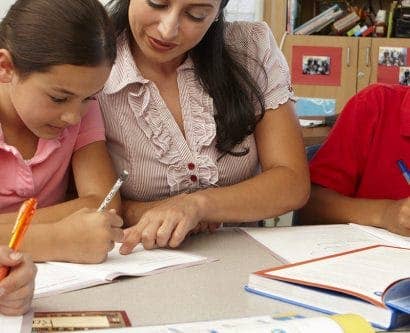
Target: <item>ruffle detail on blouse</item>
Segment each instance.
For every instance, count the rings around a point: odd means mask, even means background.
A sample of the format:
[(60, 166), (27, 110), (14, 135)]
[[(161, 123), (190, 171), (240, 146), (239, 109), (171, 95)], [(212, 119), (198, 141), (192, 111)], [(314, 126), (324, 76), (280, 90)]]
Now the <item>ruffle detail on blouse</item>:
[(192, 163), (195, 164), (195, 169), (190, 170), (187, 163), (179, 163), (169, 166), (167, 172), (167, 181), (170, 188), (170, 194), (172, 195), (186, 191), (194, 191), (199, 188), (204, 188), (216, 186), (219, 178), (218, 170), (215, 164), (208, 155), (197, 155)]
[[(185, 69), (181, 76), (184, 80), (184, 84), (181, 96), (186, 107), (184, 114), (184, 123), (187, 133), (187, 138), (190, 142), (191, 149), (197, 153), (201, 152), (202, 148), (211, 145), (216, 135), (216, 124), (214, 118), (214, 114), (213, 99), (203, 90), (202, 86), (198, 84), (198, 81), (193, 70)], [(191, 60), (188, 58), (187, 62)], [(179, 85), (181, 88), (182, 84)]]
[(150, 107), (151, 94), (148, 88), (142, 85), (139, 88), (138, 92), (129, 94), (129, 102), (132, 109), (135, 113), (138, 119), (137, 121), (138, 125), (153, 145), (156, 156), (161, 163), (168, 164), (173, 164), (177, 162), (181, 159), (180, 155), (175, 144), (172, 143), (173, 139), (168, 126), (163, 116), (164, 111), (157, 107)]
[[(155, 89), (147, 84), (138, 85), (135, 92), (129, 93), (128, 98), (130, 105), (136, 116), (138, 125), (151, 143), (158, 161), (168, 166), (167, 173), (167, 179), (171, 194), (189, 191), (202, 187), (214, 186), (218, 181), (218, 170), (214, 161), (208, 156), (202, 153), (203, 148), (211, 145), (216, 135), (216, 126), (213, 113), (213, 99), (209, 97), (198, 83), (193, 70), (192, 61), (188, 58), (178, 70), (178, 81), (180, 92), (181, 109), (183, 116), (186, 140), (184, 139), (172, 115)], [(188, 164), (193, 164), (195, 168), (189, 169)]]

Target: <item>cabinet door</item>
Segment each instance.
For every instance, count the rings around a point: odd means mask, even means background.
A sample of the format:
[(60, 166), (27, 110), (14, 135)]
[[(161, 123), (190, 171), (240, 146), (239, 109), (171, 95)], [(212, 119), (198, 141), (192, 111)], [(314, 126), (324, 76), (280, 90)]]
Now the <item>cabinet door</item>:
[(410, 73), (410, 39), (406, 38), (372, 38), (371, 57), (371, 66), (370, 83), (374, 83), (376, 82), (394, 84), (406, 82), (410, 86), (410, 80), (403, 81), (404, 77), (408, 77)]
[(359, 49), (358, 60), (357, 83), (357, 92), (368, 86), (370, 82), (370, 78), (372, 70), (372, 65), (371, 61), (372, 57), (372, 38), (359, 38)]
[[(356, 93), (357, 82), (358, 40), (358, 38), (329, 36), (306, 36), (290, 35), (286, 37), (283, 49), (285, 56), (288, 61), (291, 72), (293, 86), (297, 97), (308, 97), (332, 99), (336, 99), (336, 112), (339, 113), (350, 97)], [(305, 70), (307, 63), (319, 60), (319, 62), (328, 57), (330, 64), (328, 73), (314, 74), (316, 73), (311, 71), (307, 75)]]

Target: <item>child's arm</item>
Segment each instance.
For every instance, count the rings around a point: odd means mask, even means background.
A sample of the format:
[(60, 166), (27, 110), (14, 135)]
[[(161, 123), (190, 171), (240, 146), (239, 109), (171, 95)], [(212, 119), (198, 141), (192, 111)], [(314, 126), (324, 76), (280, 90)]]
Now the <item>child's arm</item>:
[[(77, 199), (71, 200), (60, 204), (37, 210), (32, 223), (45, 223), (56, 222), (62, 219), (84, 207), (97, 209), (100, 204), (110, 190), (116, 179), (116, 176), (105, 146), (105, 142), (101, 141), (89, 144), (73, 154), (72, 161), (72, 166), (78, 195)], [(8, 214), (0, 214), (0, 223), (13, 224), (16, 218), (17, 212)], [(111, 202), (108, 209), (115, 209), (119, 214), (121, 204), (119, 195), (116, 195)]]
[[(123, 234), (121, 229), (122, 219), (113, 212), (97, 213), (96, 210), (114, 183), (116, 177), (103, 141), (90, 144), (75, 152), (72, 158), (72, 166), (78, 193), (78, 199), (68, 201), (61, 204), (37, 210), (24, 242), (23, 251), (30, 253), (35, 261), (47, 261), (54, 260), (87, 263), (103, 261), (106, 257), (107, 253), (112, 249), (114, 241), (121, 241)], [(7, 244), (15, 218), (15, 214), (3, 214), (2, 218), (4, 223), (0, 224), (0, 244)], [(120, 199), (117, 194), (108, 208), (120, 210)]]

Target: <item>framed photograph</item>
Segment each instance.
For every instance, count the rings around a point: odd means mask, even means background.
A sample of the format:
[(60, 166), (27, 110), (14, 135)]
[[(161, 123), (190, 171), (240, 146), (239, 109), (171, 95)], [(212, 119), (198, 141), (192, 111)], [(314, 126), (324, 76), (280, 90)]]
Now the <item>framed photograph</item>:
[(410, 86), (410, 67), (400, 67), (399, 74), (399, 81), (400, 85)]
[(407, 62), (407, 48), (395, 47), (380, 47), (379, 49), (378, 62), (379, 65), (391, 67), (392, 66), (398, 66), (396, 67), (406, 66)]
[(330, 57), (326, 56), (322, 56), (304, 55), (302, 58), (302, 73), (305, 75), (329, 75), (330, 73)]
[(340, 86), (341, 82), (342, 58), (342, 47), (321, 47), (302, 45), (294, 45), (292, 48), (292, 57), (291, 70), (292, 84), (297, 85), (333, 86)]

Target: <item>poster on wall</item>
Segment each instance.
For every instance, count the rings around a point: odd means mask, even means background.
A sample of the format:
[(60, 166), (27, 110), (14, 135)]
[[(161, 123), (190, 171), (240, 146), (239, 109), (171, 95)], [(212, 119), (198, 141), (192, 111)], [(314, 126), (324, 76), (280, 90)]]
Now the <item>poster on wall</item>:
[(410, 85), (409, 79), (410, 71), (410, 49), (401, 47), (392, 47), (385, 46), (379, 47), (378, 56), (377, 82), (381, 83), (394, 84)]
[(338, 47), (320, 47), (298, 46), (293, 46), (292, 55), (292, 69), (291, 71), (293, 84), (332, 86), (340, 86), (341, 82), (341, 65), (342, 49)]

